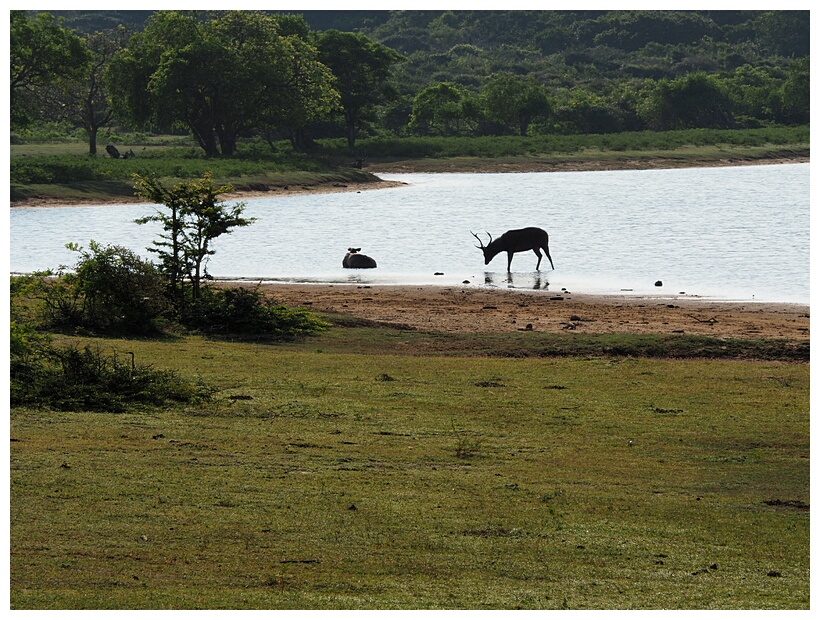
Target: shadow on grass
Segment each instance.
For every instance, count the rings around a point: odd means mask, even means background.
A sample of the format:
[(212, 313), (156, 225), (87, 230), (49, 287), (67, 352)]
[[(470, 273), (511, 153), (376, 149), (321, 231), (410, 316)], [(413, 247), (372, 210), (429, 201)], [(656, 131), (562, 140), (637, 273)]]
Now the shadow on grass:
[(309, 346), (320, 346), (325, 350), (336, 349), (371, 354), (393, 352), (402, 354), (503, 357), (627, 357), (681, 359), (738, 359), (806, 362), (810, 360), (810, 341), (796, 341), (781, 339), (728, 339), (682, 334), (607, 334), (593, 335), (571, 334), (553, 334), (533, 332), (454, 334), (418, 331), (407, 325), (393, 325), (365, 319), (334, 314), (322, 316), (335, 327), (325, 334), (309, 340)]

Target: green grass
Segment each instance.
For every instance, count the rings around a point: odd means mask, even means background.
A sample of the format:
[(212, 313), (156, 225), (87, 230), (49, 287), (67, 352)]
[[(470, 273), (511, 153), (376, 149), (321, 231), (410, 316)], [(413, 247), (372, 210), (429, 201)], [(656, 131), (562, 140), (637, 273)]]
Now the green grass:
[(198, 148), (186, 147), (119, 145), (121, 151), (133, 150), (137, 156), (126, 159), (113, 159), (101, 153), (94, 157), (87, 156), (87, 146), (77, 143), (11, 145), (11, 202), (35, 198), (53, 198), (64, 200), (93, 201), (134, 196), (134, 174), (158, 177), (167, 185), (198, 178), (211, 171), (217, 184), (231, 183), (238, 191), (251, 191), (296, 185), (309, 186), (338, 183), (371, 182), (377, 180), (374, 176), (328, 157), (311, 157), (284, 151), (273, 153), (266, 145), (250, 144), (236, 157), (206, 158)]
[(619, 356), (524, 358), (401, 353), (371, 344), (379, 338), (401, 340), (410, 332), (375, 333), (371, 328), (333, 329), (347, 333), (347, 349), (329, 335), (288, 346), (228, 343), (191, 337), (165, 341), (95, 340), (104, 350), (133, 351), (138, 362), (201, 378), (222, 390), (214, 402), (195, 408), (133, 410), (123, 414), (61, 413), (21, 409), (11, 411), (11, 608), (323, 608), (573, 608), (722, 608), (809, 609), (809, 365), (771, 361), (651, 359)]
[[(171, 140), (160, 136), (148, 141), (144, 137), (116, 144), (121, 152), (134, 150), (135, 158), (113, 160), (105, 154), (102, 144), (96, 157), (87, 156), (87, 145), (79, 142), (12, 144), (10, 151), (11, 202), (37, 198), (86, 201), (133, 197), (133, 173), (156, 176), (166, 184), (198, 178), (211, 171), (217, 183), (231, 183), (239, 190), (266, 190), (274, 187), (374, 181), (374, 175), (349, 167), (353, 158), (344, 140), (318, 140), (319, 149), (311, 155), (294, 153), (287, 142), (276, 143), (276, 153), (260, 140), (250, 140), (239, 145), (236, 156), (207, 158), (196, 146), (180, 146), (178, 135)], [(485, 169), (489, 162), (496, 166), (537, 165), (577, 166), (592, 162), (600, 167), (673, 162), (677, 165), (707, 165), (714, 162), (767, 160), (810, 156), (809, 127), (772, 127), (749, 130), (693, 130), (662, 132), (628, 132), (619, 134), (459, 137), (376, 137), (357, 140), (356, 157), (364, 157), (367, 165), (403, 161), (416, 169), (434, 171)]]
[[(357, 150), (371, 159), (479, 157), (501, 158), (508, 157), (556, 157), (572, 155), (584, 158), (606, 155), (612, 158), (630, 158), (638, 153), (653, 154), (678, 152), (683, 156), (690, 156), (699, 152), (711, 155), (718, 149), (725, 153), (750, 149), (776, 150), (808, 147), (810, 140), (809, 126), (777, 127), (742, 130), (711, 130), (699, 129), (659, 132), (647, 131), (612, 134), (547, 135), (519, 136), (370, 138), (357, 141)], [(346, 146), (342, 140), (322, 140), (321, 143), (326, 153), (342, 154)]]

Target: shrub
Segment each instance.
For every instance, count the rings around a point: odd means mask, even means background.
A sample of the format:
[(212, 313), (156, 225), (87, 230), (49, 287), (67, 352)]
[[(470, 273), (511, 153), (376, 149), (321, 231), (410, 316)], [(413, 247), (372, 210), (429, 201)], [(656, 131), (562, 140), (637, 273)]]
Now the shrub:
[(15, 318), (23, 325), (41, 327), (73, 327), (81, 324), (81, 306), (74, 287), (67, 283), (61, 271), (55, 272), (48, 270), (21, 276), (12, 276), (10, 290), (11, 314), (13, 327)]
[(161, 331), (160, 318), (170, 315), (171, 305), (166, 295), (167, 279), (152, 263), (143, 260), (130, 250), (119, 246), (102, 246), (92, 240), (88, 251), (69, 243), (69, 248), (81, 254), (73, 273), (66, 273), (62, 267), (55, 275), (49, 272), (38, 274), (35, 285), (28, 287), (43, 300), (44, 317), (49, 325), (56, 327), (80, 327), (110, 333), (144, 335), (155, 334)]
[(260, 290), (241, 287), (229, 288), (219, 288), (208, 286), (201, 289), (200, 298), (187, 317), (183, 317), (183, 322), (187, 327), (199, 330), (210, 335), (256, 337), (277, 341), (289, 341), (326, 330), (330, 325), (316, 318), (310, 311), (301, 308), (293, 309), (282, 306), (263, 296)]
[(27, 392), (35, 382), (40, 373), (41, 358), (48, 345), (48, 337), (38, 333), (30, 323), (12, 318), (10, 322), (10, 333), (9, 362), (11, 382), (10, 389), (10, 399), (12, 403), (24, 399)]
[[(446, 138), (428, 137), (395, 138), (381, 137), (363, 139), (357, 142), (357, 148), (365, 157), (398, 159), (403, 158), (437, 158), (467, 156), (492, 157), (577, 153), (589, 149), (621, 151), (675, 149), (687, 145), (700, 146), (718, 144), (730, 144), (738, 146), (757, 146), (768, 143), (776, 145), (810, 143), (810, 126), (804, 125), (792, 127), (778, 126), (746, 130), (690, 129), (670, 131), (636, 131), (613, 134), (576, 134), (566, 135), (555, 133), (545, 126), (528, 137), (513, 136), (453, 137)], [(343, 140), (319, 140), (324, 154), (343, 157), (346, 147)]]
[(33, 406), (64, 410), (124, 411), (132, 405), (165, 406), (172, 403), (196, 402), (209, 399), (214, 390), (200, 382), (186, 381), (171, 371), (164, 371), (137, 364), (132, 353), (123, 361), (117, 355), (105, 356), (98, 350), (54, 347), (49, 336), (38, 332), (35, 327), (30, 296), (44, 300), (47, 310), (78, 321), (83, 317), (80, 311), (82, 295), (77, 295), (76, 283), (68, 284), (65, 277), (48, 277), (48, 272), (30, 276), (12, 278), (10, 288), (11, 309), (9, 358), (11, 406)]
[(67, 411), (97, 411), (120, 412), (139, 404), (158, 407), (176, 403), (208, 401), (215, 390), (201, 383), (184, 380), (174, 372), (136, 364), (132, 358), (122, 362), (117, 355), (106, 356), (88, 346), (81, 350), (75, 347), (57, 348), (47, 346), (37, 351), (29, 347), (23, 356), (12, 353), (10, 402), (12, 406), (35, 406)]
[(10, 175), (13, 183), (28, 184), (72, 183), (104, 180), (110, 178), (102, 159), (98, 160), (84, 156), (34, 156), (23, 158), (15, 158), (10, 163)]

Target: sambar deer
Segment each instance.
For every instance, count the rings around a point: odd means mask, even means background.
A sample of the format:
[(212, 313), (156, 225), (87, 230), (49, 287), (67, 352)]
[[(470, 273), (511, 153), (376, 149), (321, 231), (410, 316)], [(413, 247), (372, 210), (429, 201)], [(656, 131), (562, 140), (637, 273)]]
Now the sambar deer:
[(526, 227), (528, 228), (509, 230), (493, 241), (492, 235), (487, 231), (490, 241), (486, 246), (476, 234), (471, 232), (481, 245), (477, 247), (483, 251), (486, 266), (497, 255), (502, 252), (507, 252), (508, 258), (507, 272), (509, 272), (514, 254), (520, 252), (531, 250), (537, 255), (538, 259), (536, 270), (539, 270), (542, 258), (541, 249), (545, 252), (553, 271), (554, 267), (549, 251), (548, 243), (549, 237), (547, 232), (537, 227)]
[(359, 253), (362, 248), (348, 248), (348, 252), (343, 259), (342, 266), (345, 268), (376, 268), (377, 266), (376, 261), (372, 258), (366, 255)]

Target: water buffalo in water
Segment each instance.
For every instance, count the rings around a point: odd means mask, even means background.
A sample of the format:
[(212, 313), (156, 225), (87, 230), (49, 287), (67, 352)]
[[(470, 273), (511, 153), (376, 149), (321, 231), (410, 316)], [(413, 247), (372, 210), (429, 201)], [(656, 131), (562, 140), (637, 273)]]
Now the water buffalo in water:
[(355, 268), (359, 269), (376, 268), (377, 266), (376, 261), (372, 258), (366, 255), (359, 253), (362, 248), (348, 248), (348, 252), (343, 259), (342, 266), (345, 268)]

